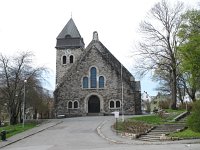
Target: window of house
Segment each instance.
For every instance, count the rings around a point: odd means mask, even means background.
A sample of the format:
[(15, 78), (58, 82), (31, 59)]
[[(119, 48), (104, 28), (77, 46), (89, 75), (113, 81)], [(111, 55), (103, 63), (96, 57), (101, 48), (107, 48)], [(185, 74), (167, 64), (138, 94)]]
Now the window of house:
[(120, 102), (118, 99), (116, 102), (116, 108), (120, 108), (121, 103)]
[(84, 77), (83, 80), (83, 88), (88, 88), (88, 77)]
[(70, 63), (73, 63), (74, 59), (73, 55), (71, 55), (70, 58)]
[(66, 56), (63, 56), (62, 59), (62, 64), (66, 64)]
[(72, 101), (69, 101), (68, 104), (68, 108), (70, 108), (71, 110), (72, 106)]
[(97, 77), (96, 72), (96, 68), (94, 67), (92, 67), (90, 71), (90, 83), (91, 83), (90, 87), (92, 88), (96, 88), (97, 86), (97, 79), (96, 75)]
[(110, 108), (114, 108), (114, 101), (110, 101)]
[(74, 101), (74, 108), (78, 108), (78, 101)]
[(104, 88), (104, 78), (105, 77), (101, 76), (99, 78), (99, 88)]

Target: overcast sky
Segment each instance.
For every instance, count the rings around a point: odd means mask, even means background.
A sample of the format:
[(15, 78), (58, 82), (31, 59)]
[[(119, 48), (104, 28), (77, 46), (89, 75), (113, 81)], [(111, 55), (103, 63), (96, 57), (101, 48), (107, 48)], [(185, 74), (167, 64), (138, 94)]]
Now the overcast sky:
[[(38, 65), (44, 65), (50, 69), (51, 75), (49, 79), (50, 82), (49, 89), (54, 90), (55, 86), (56, 51), (55, 47), (56, 43), (56, 38), (71, 17), (71, 15), (86, 45), (87, 46), (92, 39), (92, 35), (93, 31), (98, 31), (99, 39), (122, 64), (131, 72), (133, 72), (132, 68), (134, 61), (134, 57), (129, 57), (135, 49), (139, 36), (138, 31), (139, 23), (145, 19), (147, 13), (158, 0), (0, 0), (0, 52), (7, 55), (14, 55), (21, 51), (32, 51), (35, 55), (35, 63)], [(146, 91), (151, 95), (155, 95), (156, 93), (153, 89), (157, 86), (148, 78), (142, 79), (142, 91)], [(185, 4), (185, 5), (193, 7), (197, 4), (198, 0), (182, 0)], [(171, 2), (175, 2), (177, 0), (170, 0)]]

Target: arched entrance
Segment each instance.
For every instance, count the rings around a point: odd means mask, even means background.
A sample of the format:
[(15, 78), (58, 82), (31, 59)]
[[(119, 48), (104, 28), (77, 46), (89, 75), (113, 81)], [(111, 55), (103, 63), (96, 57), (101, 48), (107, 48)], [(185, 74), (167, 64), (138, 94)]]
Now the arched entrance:
[(99, 113), (100, 111), (100, 101), (98, 97), (94, 95), (90, 96), (90, 97), (88, 101), (88, 113)]

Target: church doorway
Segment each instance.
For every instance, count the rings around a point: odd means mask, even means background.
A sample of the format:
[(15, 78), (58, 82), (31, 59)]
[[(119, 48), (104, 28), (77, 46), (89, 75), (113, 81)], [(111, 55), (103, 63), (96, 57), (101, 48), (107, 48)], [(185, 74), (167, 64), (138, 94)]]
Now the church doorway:
[(100, 111), (100, 101), (98, 97), (94, 95), (93, 95), (89, 98), (88, 103), (88, 113), (99, 113)]

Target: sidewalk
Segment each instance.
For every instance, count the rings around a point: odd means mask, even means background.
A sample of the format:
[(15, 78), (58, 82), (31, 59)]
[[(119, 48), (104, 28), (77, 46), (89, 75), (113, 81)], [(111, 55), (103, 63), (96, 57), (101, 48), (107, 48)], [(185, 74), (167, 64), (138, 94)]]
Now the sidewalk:
[(140, 139), (131, 139), (127, 137), (123, 137), (119, 134), (118, 134), (111, 129), (111, 126), (114, 124), (115, 120), (114, 118), (107, 118), (98, 126), (96, 130), (97, 130), (98, 135), (105, 139), (106, 140), (112, 143), (121, 144), (126, 144), (143, 145), (155, 145), (172, 144), (193, 144), (200, 143), (200, 139), (191, 139), (185, 140), (169, 141), (151, 142), (139, 140)]
[(44, 123), (43, 123), (40, 125), (36, 127), (21, 133), (17, 134), (13, 136), (8, 139), (6, 140), (8, 141), (1, 141), (0, 144), (0, 149), (11, 144), (21, 140), (28, 137), (43, 131), (47, 129), (57, 125), (58, 124), (62, 123), (62, 121), (60, 120), (52, 120), (54, 121), (49, 120), (48, 122)]

